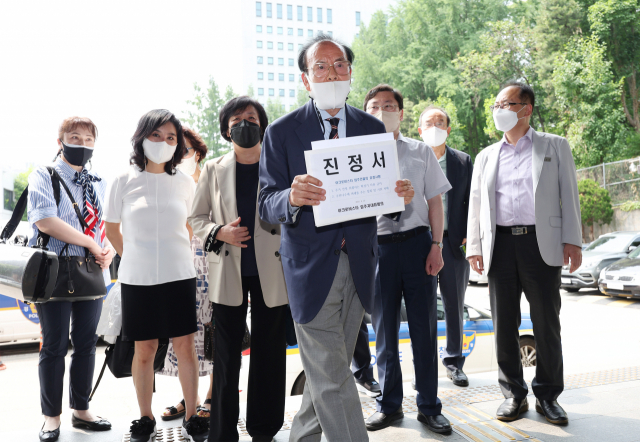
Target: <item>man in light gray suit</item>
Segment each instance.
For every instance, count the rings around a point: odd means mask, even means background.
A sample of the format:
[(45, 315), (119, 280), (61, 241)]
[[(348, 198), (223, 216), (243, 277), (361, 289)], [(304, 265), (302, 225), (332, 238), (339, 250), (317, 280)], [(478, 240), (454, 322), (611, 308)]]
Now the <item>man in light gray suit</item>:
[(467, 256), (473, 270), (479, 273), (487, 271), (496, 340), (496, 352), (499, 369), (499, 382), (506, 401), (497, 409), (498, 420), (509, 421), (517, 419), (521, 413), (528, 410), (528, 388), (524, 380), (519, 350), (520, 301), (523, 290), (529, 302), (536, 336), (537, 364), (532, 386), (536, 398), (536, 410), (553, 424), (567, 424), (568, 420), (566, 413), (556, 400), (563, 390), (563, 365), (559, 315), (561, 303), (560, 294), (561, 266), (571, 264), (571, 273), (581, 265), (581, 218), (575, 166), (568, 140), (559, 136), (535, 131), (529, 124), (535, 103), (534, 91), (528, 85), (512, 82), (502, 89), (491, 108), (496, 128), (505, 134), (500, 141), (484, 149), (476, 158), (471, 185), (467, 239)]

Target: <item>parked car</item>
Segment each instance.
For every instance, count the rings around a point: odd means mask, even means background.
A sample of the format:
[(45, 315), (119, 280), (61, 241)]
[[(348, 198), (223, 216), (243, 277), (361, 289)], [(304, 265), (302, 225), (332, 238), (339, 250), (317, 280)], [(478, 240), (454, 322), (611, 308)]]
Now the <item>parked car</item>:
[(640, 232), (614, 232), (601, 236), (589, 245), (583, 252), (582, 265), (575, 273), (569, 273), (569, 266), (563, 266), (561, 276), (561, 287), (569, 292), (577, 292), (582, 288), (599, 288), (598, 284), (600, 273), (604, 268), (625, 257), (632, 251), (640, 245)]
[[(464, 368), (465, 372), (469, 374), (497, 370), (493, 324), (490, 311), (464, 304), (464, 326), (463, 353), (467, 359)], [(399, 334), (399, 350), (404, 383), (411, 381), (414, 375), (411, 345), (405, 305), (403, 300), (401, 307), (401, 324)], [(297, 346), (287, 348), (287, 394), (296, 395), (302, 394), (306, 377), (304, 373)], [(536, 366), (536, 347), (531, 319), (529, 314), (522, 314), (520, 329), (520, 347), (523, 366)], [(438, 351), (441, 359), (446, 343), (446, 328), (444, 318), (444, 309), (439, 296), (437, 303), (438, 327)], [(375, 334), (367, 314), (365, 318), (369, 323), (369, 343), (372, 351), (372, 366), (376, 364), (375, 343)], [(243, 360), (240, 384), (240, 390), (246, 391), (249, 362)], [(446, 376), (445, 368), (438, 360), (438, 375), (442, 377)], [(374, 371), (377, 379), (377, 367)]]
[(616, 262), (602, 270), (599, 281), (599, 288), (601, 292), (613, 297), (634, 298), (640, 298), (640, 248), (637, 248), (626, 257)]

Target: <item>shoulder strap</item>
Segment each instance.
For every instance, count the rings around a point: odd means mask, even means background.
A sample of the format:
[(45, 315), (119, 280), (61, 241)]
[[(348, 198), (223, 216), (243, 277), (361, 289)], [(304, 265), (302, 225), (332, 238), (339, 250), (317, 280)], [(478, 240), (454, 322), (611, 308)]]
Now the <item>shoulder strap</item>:
[[(65, 182), (61, 178), (55, 169), (49, 166), (46, 166), (51, 176), (54, 193), (54, 196), (56, 200), (56, 204), (59, 205), (60, 199), (60, 184), (64, 188), (71, 202), (75, 212), (77, 216), (82, 227), (86, 228), (90, 227), (86, 223), (79, 209), (78, 205), (75, 201), (68, 187)], [(58, 185), (56, 187), (56, 181)]]
[(27, 186), (18, 200), (15, 207), (10, 220), (5, 226), (0, 235), (0, 243), (5, 242), (10, 239), (13, 234), (18, 226), (23, 216), (27, 206), (28, 198), (28, 186)]

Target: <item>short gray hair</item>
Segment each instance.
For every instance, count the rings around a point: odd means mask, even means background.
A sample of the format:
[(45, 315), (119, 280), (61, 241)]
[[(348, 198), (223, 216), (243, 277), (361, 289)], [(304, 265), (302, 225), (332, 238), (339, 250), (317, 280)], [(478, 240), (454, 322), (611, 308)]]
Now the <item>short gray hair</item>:
[(428, 112), (432, 110), (436, 110), (441, 112), (445, 115), (447, 122), (447, 127), (451, 126), (450, 125), (450, 118), (448, 114), (445, 110), (446, 109), (437, 106), (431, 105), (428, 106), (428, 107), (424, 109), (420, 116), (419, 121), (419, 126), (422, 127), (422, 123), (424, 115)]

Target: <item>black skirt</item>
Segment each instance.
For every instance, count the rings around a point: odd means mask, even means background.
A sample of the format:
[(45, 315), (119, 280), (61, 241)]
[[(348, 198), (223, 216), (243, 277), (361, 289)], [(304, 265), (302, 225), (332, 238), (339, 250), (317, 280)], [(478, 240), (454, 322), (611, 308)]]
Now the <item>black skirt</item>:
[(129, 341), (142, 341), (146, 340), (172, 338), (186, 335), (197, 332), (196, 285), (196, 278), (183, 280), (148, 286), (121, 284), (122, 308), (122, 339)]

